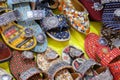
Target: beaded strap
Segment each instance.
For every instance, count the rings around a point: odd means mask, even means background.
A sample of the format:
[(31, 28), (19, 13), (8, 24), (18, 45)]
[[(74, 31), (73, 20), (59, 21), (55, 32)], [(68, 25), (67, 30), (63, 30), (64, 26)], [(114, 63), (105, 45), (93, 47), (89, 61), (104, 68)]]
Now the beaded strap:
[(34, 67), (32, 68), (31, 68), (28, 70), (24, 72), (22, 72), (20, 76), (21, 80), (27, 80), (32, 76), (38, 74), (40, 74), (40, 70)]
[(3, 14), (1, 15), (0, 16), (0, 26), (2, 26), (8, 24), (10, 22), (12, 22), (18, 20), (19, 16), (19, 14), (17, 10), (13, 11), (11, 11)]
[(27, 11), (27, 17), (28, 19), (26, 20), (37, 20), (41, 19), (45, 17), (45, 11), (43, 10), (30, 10), (32, 11)]
[(48, 75), (50, 76), (52, 80), (54, 80), (55, 73), (59, 72), (58, 71), (63, 69), (64, 68), (71, 68), (69, 64), (63, 61), (60, 61), (56, 63), (51, 66), (48, 71)]

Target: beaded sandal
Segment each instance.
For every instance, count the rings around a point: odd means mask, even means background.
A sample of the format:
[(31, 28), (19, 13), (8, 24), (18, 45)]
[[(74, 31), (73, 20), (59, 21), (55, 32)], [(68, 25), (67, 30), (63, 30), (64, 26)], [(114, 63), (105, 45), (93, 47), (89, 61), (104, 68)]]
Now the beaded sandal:
[(0, 42), (0, 62), (3, 62), (9, 60), (12, 56), (10, 49), (9, 49), (4, 43)]
[[(19, 50), (29, 50), (35, 47), (36, 45), (36, 40), (32, 33), (30, 34), (27, 33), (29, 32), (25, 31), (27, 30), (22, 27), (24, 26), (19, 25), (14, 22), (15, 21), (17, 20), (19, 16), (18, 13), (19, 15), (18, 11), (10, 11), (6, 9), (2, 9), (1, 12), (1, 13), (4, 12), (4, 13), (0, 15), (0, 19), (1, 33), (3, 39), (7, 45), (14, 49)], [(30, 31), (32, 31), (32, 29), (27, 29)], [(5, 12), (8, 11), (10, 12)]]
[(88, 16), (88, 15), (87, 11), (84, 7), (81, 3), (80, 4), (78, 0), (59, 0), (60, 2), (59, 10), (62, 12), (63, 12), (64, 15), (66, 15), (69, 21), (70, 25), (78, 31), (87, 34), (85, 33), (89, 33), (90, 29), (89, 21)]
[(37, 44), (33, 50), (35, 52), (39, 53), (44, 52), (47, 48), (47, 40), (46, 36), (39, 25), (33, 20), (37, 20), (40, 19), (46, 16), (45, 15), (44, 13), (46, 12), (43, 10), (31, 10), (30, 5), (29, 1), (30, 2), (35, 2), (35, 0), (27, 0), (23, 1), (25, 0), (19, 1), (12, 1), (8, 0), (7, 2), (9, 6), (12, 6), (14, 10), (18, 10), (19, 11), (21, 16), (17, 22), (19, 23), (17, 24), (19, 24), (25, 27), (25, 28), (29, 28), (33, 29), (34, 35), (35, 36), (37, 40)]
[(98, 21), (102, 21), (102, 12), (103, 6), (100, 1), (101, 0), (79, 0), (85, 7), (89, 13), (89, 16), (91, 20)]
[(0, 68), (0, 80), (13, 80), (13, 77), (4, 70), (5, 69)]
[(72, 64), (74, 69), (82, 75), (82, 78), (79, 80), (113, 80), (113, 76), (111, 74), (109, 70), (109, 68), (105, 67), (101, 67), (101, 65), (97, 63), (93, 60), (89, 59), (91, 60), (87, 60), (80, 58), (78, 58), (74, 60)]
[(10, 67), (11, 73), (12, 73), (16, 80), (44, 80), (41, 78), (44, 78), (44, 74), (43, 77), (41, 75), (44, 73), (38, 69), (35, 61), (34, 60), (34, 56), (32, 52), (27, 51), (23, 52), (13, 51), (13, 56), (10, 61)]
[(50, 6), (46, 3), (43, 4), (39, 2), (35, 4), (37, 4), (37, 10), (44, 10), (45, 12), (45, 18), (44, 18), (40, 20), (40, 24), (41, 26), (48, 35), (49, 36), (53, 39), (57, 41), (66, 41), (70, 39), (70, 33), (68, 29), (69, 29), (69, 26), (67, 20), (65, 16), (60, 14), (59, 15), (55, 15), (52, 11), (51, 9), (44, 7), (46, 6)]
[(69, 45), (71, 46), (68, 46), (63, 49), (62, 56), (62, 60), (66, 62), (71, 65), (72, 65), (73, 60), (77, 58), (83, 58), (84, 56), (84, 54), (82, 50), (76, 48), (76, 47)]

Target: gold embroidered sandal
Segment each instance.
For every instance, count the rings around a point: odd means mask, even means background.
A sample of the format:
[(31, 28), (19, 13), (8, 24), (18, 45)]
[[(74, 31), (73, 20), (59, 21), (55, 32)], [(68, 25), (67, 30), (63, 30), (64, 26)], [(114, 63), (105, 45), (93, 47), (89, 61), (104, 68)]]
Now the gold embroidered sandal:
[(14, 22), (15, 21), (18, 19), (19, 13), (18, 13), (16, 9), (16, 11), (12, 11), (7, 9), (2, 9), (0, 12), (0, 13), (4, 13), (0, 15), (0, 24), (1, 34), (3, 39), (7, 45), (14, 49), (19, 50), (29, 50), (35, 47), (36, 43), (36, 40), (34, 36), (33, 35), (34, 33), (32, 29), (30, 28), (23, 28), (23, 27), (19, 25)]

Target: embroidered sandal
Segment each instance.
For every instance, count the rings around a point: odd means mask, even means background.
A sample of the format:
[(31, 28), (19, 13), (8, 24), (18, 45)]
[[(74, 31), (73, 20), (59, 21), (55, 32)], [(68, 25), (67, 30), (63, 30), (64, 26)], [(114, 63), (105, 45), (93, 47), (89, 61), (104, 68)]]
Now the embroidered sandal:
[(34, 56), (32, 52), (27, 51), (23, 52), (13, 51), (13, 56), (11, 60), (10, 61), (10, 68), (11, 72), (16, 79), (19, 80), (43, 80), (41, 79), (45, 76), (42, 77), (41, 75), (43, 74), (42, 71), (41, 71), (38, 69), (36, 64), (34, 60)]
[(88, 15), (87, 11), (81, 3), (80, 4), (78, 0), (59, 0), (60, 2), (59, 10), (65, 15), (66, 15), (69, 21), (70, 25), (78, 31), (87, 34), (85, 33), (89, 33), (90, 29)]
[(9, 6), (11, 6), (14, 10), (18, 10), (21, 16), (19, 19), (20, 20), (16, 22), (19, 22), (17, 23), (23, 26), (25, 26), (25, 28), (29, 28), (33, 29), (34, 35), (35, 36), (37, 40), (37, 44), (35, 48), (34, 47), (33, 51), (39, 53), (44, 52), (47, 48), (47, 40), (46, 36), (40, 27), (34, 20), (38, 20), (46, 16), (45, 15), (44, 13), (46, 13), (42, 10), (31, 10), (30, 3), (28, 2), (34, 2), (37, 0), (32, 0), (20, 1), (16, 1), (8, 0), (7, 2)]
[(109, 70), (109, 68), (105, 67), (101, 67), (101, 65), (97, 63), (93, 60), (92, 59), (88, 60), (82, 59), (83, 58), (78, 58), (74, 60), (72, 64), (74, 69), (82, 75), (82, 78), (79, 80), (113, 80), (113, 76), (111, 74)]
[(81, 58), (85, 56), (82, 55), (84, 55), (83, 51), (75, 47), (70, 45), (71, 46), (68, 46), (63, 49), (62, 56), (62, 60), (66, 62), (71, 65), (72, 65), (73, 60), (77, 58)]
[[(0, 22), (1, 34), (3, 39), (7, 45), (14, 49), (19, 50), (29, 50), (35, 47), (36, 43), (36, 40), (32, 33), (31, 34), (30, 36), (25, 36), (28, 35), (29, 35), (27, 31), (26, 33), (26, 29), (23, 28), (23, 26), (16, 24), (14, 21), (18, 20), (19, 15), (18, 11), (14, 10), (16, 11), (12, 11), (7, 9), (1, 9), (0, 13), (1, 12), (2, 13), (4, 13), (0, 15)], [(29, 29), (30, 31), (32, 30), (30, 29)], [(5, 12), (8, 11), (10, 12)]]
[(100, 21), (102, 21), (102, 13), (103, 5), (102, 5), (100, 0), (79, 0), (85, 7), (89, 13), (89, 16), (91, 20)]
[(4, 70), (5, 69), (0, 68), (0, 80), (13, 80), (13, 77)]
[(3, 62), (9, 60), (12, 56), (10, 49), (9, 49), (4, 43), (0, 42), (0, 62)]

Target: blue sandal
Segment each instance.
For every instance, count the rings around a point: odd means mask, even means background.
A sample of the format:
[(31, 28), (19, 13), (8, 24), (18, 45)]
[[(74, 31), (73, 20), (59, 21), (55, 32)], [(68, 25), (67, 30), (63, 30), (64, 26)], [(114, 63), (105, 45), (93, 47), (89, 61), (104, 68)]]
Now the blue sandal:
[(47, 4), (49, 3), (45, 3), (43, 4), (38, 2), (37, 5), (37, 10), (44, 10), (45, 12), (45, 17), (42, 19), (40, 19), (40, 24), (41, 26), (48, 35), (53, 39), (57, 41), (66, 41), (70, 39), (70, 33), (68, 29), (69, 29), (69, 25), (68, 25), (66, 17), (63, 15), (55, 15), (52, 11), (51, 9), (45, 7), (50, 5)]
[(36, 46), (33, 50), (34, 52), (38, 52), (39, 53), (44, 52), (47, 48), (47, 40), (46, 36), (40, 27), (34, 20), (40, 19), (44, 17), (45, 15), (44, 16), (44, 11), (42, 10), (43, 11), (39, 10), (31, 10), (30, 5), (29, 1), (30, 2), (34, 2), (37, 0), (24, 0), (21, 2), (22, 1), (18, 1), (8, 0), (7, 2), (9, 6), (15, 10), (17, 10), (21, 13), (21, 17), (19, 19), (18, 24), (19, 24), (26, 27), (27, 28), (32, 28), (34, 31), (34, 36), (36, 37), (37, 41), (38, 42)]

